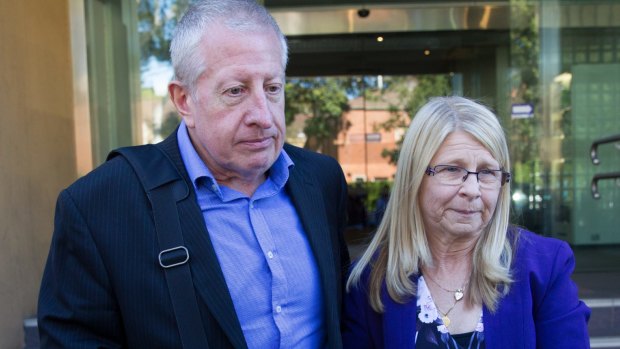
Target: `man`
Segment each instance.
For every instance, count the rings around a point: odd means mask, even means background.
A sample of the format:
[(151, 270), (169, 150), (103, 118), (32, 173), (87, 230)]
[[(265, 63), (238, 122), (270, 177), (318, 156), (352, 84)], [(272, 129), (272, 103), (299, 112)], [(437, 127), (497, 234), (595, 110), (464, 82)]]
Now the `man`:
[[(341, 169), (333, 159), (285, 144), (284, 91), (287, 50), (285, 38), (267, 11), (252, 0), (196, 1), (179, 23), (170, 49), (176, 78), (168, 85), (171, 98), (182, 118), (182, 123), (176, 132), (156, 146), (170, 159), (187, 184), (189, 196), (176, 203), (184, 242), (190, 256), (189, 265), (202, 325), (210, 348), (337, 348), (341, 346), (339, 327), (343, 273), (348, 267), (348, 255), (342, 236), (346, 216), (346, 185)], [(158, 264), (160, 250), (154, 220), (151, 204), (137, 176), (125, 158), (118, 155), (75, 183), (61, 193), (58, 200), (53, 241), (42, 283), (39, 304), (39, 324), (43, 348), (69, 347), (142, 348), (181, 348), (181, 336), (164, 269)]]

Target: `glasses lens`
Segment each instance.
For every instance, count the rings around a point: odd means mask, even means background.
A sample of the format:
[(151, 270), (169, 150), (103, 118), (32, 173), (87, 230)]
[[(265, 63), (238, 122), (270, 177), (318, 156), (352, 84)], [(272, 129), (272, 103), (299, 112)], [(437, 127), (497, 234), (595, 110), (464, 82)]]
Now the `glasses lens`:
[(501, 178), (501, 171), (491, 170), (482, 170), (481, 172), (480, 170), (478, 177), (479, 181), (481, 184), (494, 185), (500, 182)]
[[(434, 168), (434, 175), (442, 184), (451, 185), (459, 185), (463, 183), (466, 176), (468, 176), (468, 170), (457, 166), (445, 165), (439, 165)], [(500, 185), (502, 173), (501, 170), (480, 170), (477, 175), (480, 186), (487, 188), (494, 188)], [(475, 176), (475, 173), (469, 173), (471, 174)]]
[(435, 166), (435, 175), (442, 183), (450, 185), (457, 185), (462, 183), (464, 178), (467, 174), (467, 170), (456, 166), (443, 165)]

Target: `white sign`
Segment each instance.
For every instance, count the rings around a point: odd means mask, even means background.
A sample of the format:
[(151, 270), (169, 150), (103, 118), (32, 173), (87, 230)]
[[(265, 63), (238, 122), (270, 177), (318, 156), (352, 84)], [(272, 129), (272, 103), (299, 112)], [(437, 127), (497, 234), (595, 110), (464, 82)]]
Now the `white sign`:
[(514, 119), (528, 118), (532, 118), (534, 115), (534, 110), (533, 105), (527, 103), (523, 103), (521, 104), (513, 104), (511, 107), (511, 117)]

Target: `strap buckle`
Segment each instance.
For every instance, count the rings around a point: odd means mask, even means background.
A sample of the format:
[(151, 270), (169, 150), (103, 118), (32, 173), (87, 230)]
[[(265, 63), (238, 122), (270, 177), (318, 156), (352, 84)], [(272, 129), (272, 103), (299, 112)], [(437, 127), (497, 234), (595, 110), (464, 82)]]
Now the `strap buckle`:
[(189, 258), (189, 253), (186, 247), (182, 246), (179, 246), (164, 250), (160, 252), (158, 257), (159, 263), (162, 268), (169, 268), (177, 266), (182, 265), (188, 262)]

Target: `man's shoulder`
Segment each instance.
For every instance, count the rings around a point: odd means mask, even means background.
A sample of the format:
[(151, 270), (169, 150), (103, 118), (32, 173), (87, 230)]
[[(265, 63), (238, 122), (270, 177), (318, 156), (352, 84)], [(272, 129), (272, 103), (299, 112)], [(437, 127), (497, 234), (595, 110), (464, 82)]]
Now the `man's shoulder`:
[[(70, 190), (75, 189), (109, 187), (135, 186), (139, 180), (135, 172), (130, 164), (117, 150), (111, 152), (107, 160), (85, 175), (77, 180), (67, 188)], [(179, 154), (176, 135), (176, 131), (159, 143), (151, 145), (138, 145), (125, 147), (133, 150), (137, 150), (146, 157), (151, 157), (155, 148), (158, 148), (162, 153), (169, 154)], [(144, 152), (148, 149), (151, 152)], [(137, 187), (142, 188), (139, 184)]]
[(340, 192), (339, 186), (344, 186), (345, 181), (342, 169), (338, 162), (332, 157), (294, 146), (286, 143), (284, 150), (294, 164), (291, 172), (291, 176), (300, 176), (310, 179), (321, 186), (327, 191)]
[(116, 156), (101, 164), (94, 169), (71, 184), (66, 190), (72, 193), (95, 192), (103, 192), (125, 187), (131, 188), (135, 186), (141, 188), (138, 183), (138, 179), (130, 165), (122, 156)]
[(300, 162), (305, 163), (307, 162), (312, 163), (315, 165), (318, 163), (329, 164), (338, 164), (336, 160), (333, 157), (302, 148), (286, 143), (283, 149), (291, 159), (296, 165)]
[[(135, 171), (127, 160), (121, 155), (117, 153), (111, 156), (104, 162), (85, 175), (79, 178), (64, 190), (76, 198), (81, 196), (86, 198), (99, 197), (104, 198), (122, 192), (128, 194), (131, 192), (138, 192), (143, 190)], [(133, 146), (128, 148), (142, 149), (146, 146)]]

